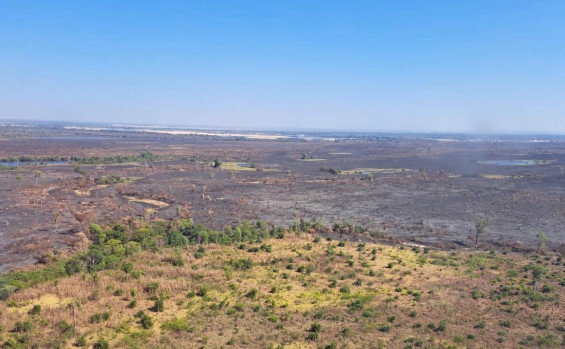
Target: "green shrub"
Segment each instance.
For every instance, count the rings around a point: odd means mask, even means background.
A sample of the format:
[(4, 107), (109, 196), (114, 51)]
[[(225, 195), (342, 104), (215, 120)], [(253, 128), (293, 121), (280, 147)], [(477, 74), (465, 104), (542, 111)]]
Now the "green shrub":
[(230, 265), (236, 270), (248, 270), (252, 268), (253, 266), (253, 262), (249, 259), (239, 259), (235, 260), (232, 260), (230, 261)]
[(41, 309), (42, 310), (40, 305), (34, 305), (28, 312), (29, 315), (37, 315), (41, 313)]
[(65, 262), (65, 263), (64, 267), (65, 271), (68, 275), (72, 275), (84, 271), (85, 267), (85, 263), (81, 260), (78, 258), (72, 258)]
[(173, 247), (183, 247), (188, 245), (189, 243), (188, 239), (178, 231), (173, 231), (167, 235), (164, 240), (166, 246)]
[(133, 264), (128, 262), (129, 263), (123, 263), (123, 264), (121, 269), (126, 273), (130, 273), (133, 269)]
[(109, 320), (111, 316), (111, 312), (103, 312), (101, 313), (96, 313), (90, 316), (89, 319), (89, 323), (94, 324)]
[(512, 327), (511, 326), (511, 322), (508, 320), (503, 320), (499, 322), (500, 326), (508, 328)]
[(199, 246), (199, 248), (194, 252), (194, 256), (196, 259), (200, 259), (203, 258), (206, 252), (204, 247), (203, 246)]
[(163, 312), (164, 310), (164, 298), (160, 296), (156, 299), (153, 307), (152, 310), (156, 312)]
[(357, 299), (353, 301), (348, 305), (348, 307), (351, 311), (360, 310), (363, 308), (363, 302), (359, 299)]
[(308, 340), (312, 341), (316, 341), (318, 339), (319, 333), (317, 332), (311, 332), (311, 334), (310, 332), (306, 338)]
[(377, 329), (379, 330), (377, 331), (384, 332), (389, 332), (391, 328), (390, 326), (385, 324), (380, 324), (382, 325), (379, 325)]
[(85, 347), (87, 346), (86, 335), (82, 334), (84, 335), (79, 336), (74, 344), (74, 345), (78, 347)]
[(208, 291), (206, 287), (205, 286), (201, 286), (196, 293), (197, 296), (201, 297), (205, 297), (207, 295), (207, 291)]
[(321, 325), (318, 323), (312, 323), (310, 327), (309, 331), (313, 333), (317, 333), (321, 332)]
[(184, 332), (188, 331), (190, 327), (188, 323), (185, 319), (181, 318), (176, 318), (171, 321), (165, 322), (161, 325), (162, 330), (163, 329), (178, 332)]
[(247, 298), (251, 298), (253, 299), (257, 297), (257, 293), (258, 293), (257, 289), (251, 289), (246, 295)]
[(94, 349), (109, 349), (109, 344), (105, 339), (101, 338), (96, 342), (94, 343), (93, 348)]
[(174, 266), (181, 267), (185, 265), (181, 252), (177, 250), (175, 253), (175, 255), (171, 260), (171, 264)]
[(445, 321), (441, 321), (435, 330), (437, 332), (444, 332), (446, 329), (446, 323)]
[(139, 322), (143, 329), (149, 329), (153, 327), (153, 321), (151, 317), (145, 314), (143, 314), (138, 318), (140, 318)]
[(5, 284), (7, 285), (1, 285), (0, 283), (0, 300), (7, 300), (18, 288), (18, 287), (11, 285)]
[(20, 321), (16, 322), (14, 327), (13, 332), (22, 333), (27, 333), (32, 331), (34, 327), (33, 323), (30, 321)]
[(532, 317), (533, 322), (532, 325), (532, 326), (536, 328), (541, 330), (545, 330), (549, 328), (549, 323), (550, 323), (549, 319), (549, 315), (547, 315), (543, 318), (540, 316), (536, 314), (532, 315)]
[(332, 342), (324, 347), (324, 349), (336, 349), (338, 348), (336, 342), (332, 341)]
[(147, 284), (145, 288), (145, 291), (154, 295), (159, 287), (159, 283), (155, 282), (150, 282), (152, 283)]

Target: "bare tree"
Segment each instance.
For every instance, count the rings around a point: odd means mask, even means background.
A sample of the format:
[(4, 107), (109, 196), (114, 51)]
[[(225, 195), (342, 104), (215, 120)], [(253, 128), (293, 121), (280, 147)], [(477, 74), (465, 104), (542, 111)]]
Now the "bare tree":
[(63, 212), (64, 211), (59, 210), (51, 212), (53, 216), (55, 227), (55, 231), (58, 231), (58, 224), (61, 216)]

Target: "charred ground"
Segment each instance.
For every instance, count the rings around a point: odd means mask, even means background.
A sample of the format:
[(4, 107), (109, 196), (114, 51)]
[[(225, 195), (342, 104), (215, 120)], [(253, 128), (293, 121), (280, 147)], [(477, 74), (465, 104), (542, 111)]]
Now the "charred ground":
[[(383, 237), (448, 248), (471, 247), (476, 218), (488, 219), (487, 233), (481, 236), (481, 248), (536, 248), (539, 242), (537, 235), (540, 230), (549, 238), (547, 248), (560, 248), (565, 217), (565, 143), (557, 137), (544, 143), (520, 139), (447, 141), (421, 136), (403, 136), (347, 137), (334, 140), (251, 140), (216, 137), (166, 135), (146, 133), (65, 130), (56, 128), (4, 127), (0, 129), (0, 158), (33, 157), (39, 159), (81, 157), (86, 159), (153, 154), (157, 160), (116, 163), (101, 160), (55, 164), (28, 163), (19, 167), (0, 171), (1, 204), (0, 209), (0, 271), (30, 264), (52, 249), (67, 249), (83, 245), (86, 237), (81, 232), (88, 222), (106, 223), (127, 216), (142, 216), (146, 219), (191, 216), (195, 221), (216, 229), (247, 219), (260, 219), (277, 224), (289, 224), (302, 219), (326, 222), (350, 222), (367, 227), (374, 237)], [(495, 160), (536, 160), (534, 165), (500, 166), (481, 162)], [(221, 166), (214, 167), (215, 159), (221, 160)], [(350, 239), (368, 238), (349, 235)]]

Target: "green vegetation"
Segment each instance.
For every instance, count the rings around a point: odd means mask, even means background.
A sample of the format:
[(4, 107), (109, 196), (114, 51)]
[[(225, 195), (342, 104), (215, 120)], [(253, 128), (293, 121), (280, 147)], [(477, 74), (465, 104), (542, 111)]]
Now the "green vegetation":
[(142, 153), (138, 155), (119, 155), (103, 157), (95, 156), (89, 157), (85, 157), (73, 156), (69, 158), (64, 158), (64, 161), (69, 161), (75, 163), (88, 165), (101, 164), (116, 164), (132, 162), (152, 162), (157, 161), (159, 157), (150, 152), (146, 153)]

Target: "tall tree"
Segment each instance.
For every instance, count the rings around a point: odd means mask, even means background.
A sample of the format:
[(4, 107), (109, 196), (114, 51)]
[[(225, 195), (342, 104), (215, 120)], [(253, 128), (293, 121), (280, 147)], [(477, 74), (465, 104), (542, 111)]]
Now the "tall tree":
[(480, 218), (478, 219), (477, 220), (475, 225), (476, 231), (475, 242), (474, 246), (475, 250), (478, 244), (479, 238), (480, 235), (485, 233), (486, 232), (486, 228), (488, 224), (488, 222), (484, 219)]
[(38, 180), (42, 177), (43, 173), (39, 170), (35, 170), (34, 169), (33, 174), (35, 178), (35, 186), (39, 185), (38, 184)]
[(547, 237), (542, 231), (539, 231), (537, 235), (537, 237), (539, 241), (539, 248), (542, 250), (544, 250), (549, 239)]
[(538, 284), (542, 277), (547, 273), (547, 268), (544, 266), (540, 265), (536, 265), (532, 267), (532, 275), (534, 282), (534, 296), (537, 292), (537, 290)]

